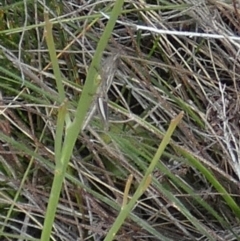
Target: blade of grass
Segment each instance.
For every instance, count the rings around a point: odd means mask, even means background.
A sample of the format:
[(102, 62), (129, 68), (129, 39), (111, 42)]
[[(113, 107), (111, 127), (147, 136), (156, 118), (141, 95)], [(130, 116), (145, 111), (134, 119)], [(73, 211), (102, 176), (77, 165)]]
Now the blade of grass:
[(170, 125), (159, 147), (146, 172), (136, 191), (133, 196), (129, 203), (124, 206), (122, 206), (122, 208), (119, 214), (112, 227), (109, 231), (104, 241), (112, 241), (114, 238), (116, 234), (131, 211), (138, 200), (147, 188), (149, 186), (152, 173), (160, 158), (164, 150), (170, 141), (172, 135), (176, 127), (181, 120), (183, 116), (183, 112), (181, 112), (176, 118), (172, 120)]
[(202, 173), (207, 179), (216, 189), (219, 192), (217, 193), (221, 193), (223, 198), (238, 218), (240, 218), (240, 210), (239, 206), (230, 195), (226, 190), (214, 176), (211, 172), (210, 170), (209, 170), (201, 164), (199, 160), (198, 160), (192, 156), (186, 151), (183, 149), (179, 149), (179, 152), (183, 154), (182, 155), (186, 157), (188, 161)]
[(53, 25), (49, 20), (49, 18), (48, 13), (44, 13), (45, 23), (45, 29), (44, 33), (48, 47), (50, 57), (54, 73), (55, 78), (56, 80), (56, 84), (58, 92), (59, 98), (60, 103), (62, 103), (66, 97), (62, 80), (60, 69), (58, 64), (58, 60), (56, 55), (56, 51), (55, 47), (54, 42), (52, 31), (52, 25)]
[(104, 50), (107, 44), (109, 38), (115, 25), (115, 23), (121, 11), (124, 0), (120, 0), (115, 2), (110, 19), (109, 20), (102, 36), (99, 42), (92, 62), (90, 66), (84, 88), (79, 102), (77, 108), (73, 122), (66, 126), (66, 135), (63, 143), (63, 147), (60, 156), (58, 152), (55, 154), (61, 158), (56, 160), (56, 168), (49, 201), (45, 218), (43, 230), (41, 237), (41, 241), (45, 241), (50, 240), (50, 237), (56, 211), (61, 190), (67, 167), (72, 154), (73, 149), (77, 138), (83, 126), (85, 117), (92, 102), (98, 86), (98, 79), (97, 70), (99, 69), (101, 57)]

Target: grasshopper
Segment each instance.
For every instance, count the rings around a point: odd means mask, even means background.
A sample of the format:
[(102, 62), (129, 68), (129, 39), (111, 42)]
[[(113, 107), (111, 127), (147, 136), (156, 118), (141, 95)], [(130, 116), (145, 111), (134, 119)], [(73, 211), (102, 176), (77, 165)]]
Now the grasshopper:
[(102, 61), (101, 68), (98, 78), (101, 78), (100, 83), (96, 92), (96, 98), (92, 106), (91, 107), (89, 112), (86, 118), (83, 126), (83, 130), (84, 130), (90, 121), (96, 110), (97, 108), (104, 125), (104, 129), (107, 131), (109, 127), (108, 120), (108, 92), (110, 88), (115, 74), (117, 69), (117, 60), (119, 56), (119, 54), (114, 54), (110, 56), (103, 62)]

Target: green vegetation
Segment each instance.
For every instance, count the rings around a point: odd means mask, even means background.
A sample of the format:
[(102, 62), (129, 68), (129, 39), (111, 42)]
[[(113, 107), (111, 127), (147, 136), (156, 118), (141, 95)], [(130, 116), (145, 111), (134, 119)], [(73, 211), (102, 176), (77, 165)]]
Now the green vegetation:
[[(238, 36), (240, 18), (238, 4), (219, 1), (157, 1), (87, 1), (81, 5), (76, 1), (49, 1), (45, 6), (39, 1), (27, 0), (0, 4), (0, 176), (1, 180), (0, 199), (0, 240), (36, 240), (43, 241), (64, 240), (68, 241), (99, 240), (159, 240), (163, 241), (208, 240), (240, 240), (239, 181), (240, 177), (239, 152), (240, 129), (239, 118), (240, 109), (239, 98), (239, 41)], [(107, 130), (100, 116), (99, 111), (108, 117), (109, 121)], [(108, 89), (106, 82), (112, 83), (108, 92), (108, 99), (100, 92)], [(113, 63), (105, 60), (117, 55)], [(90, 111), (95, 110), (93, 117), (88, 119)], [(98, 111), (95, 104), (100, 100), (100, 105)]]

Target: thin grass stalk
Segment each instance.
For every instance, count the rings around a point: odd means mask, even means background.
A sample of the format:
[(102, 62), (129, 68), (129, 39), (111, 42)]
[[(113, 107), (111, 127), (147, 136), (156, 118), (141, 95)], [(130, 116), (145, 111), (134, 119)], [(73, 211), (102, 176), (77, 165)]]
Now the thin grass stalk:
[(151, 177), (155, 167), (157, 164), (164, 150), (170, 141), (172, 135), (178, 124), (181, 120), (183, 116), (183, 112), (181, 112), (176, 118), (172, 120), (170, 125), (160, 145), (145, 174), (136, 191), (131, 199), (128, 204), (122, 206), (121, 210), (111, 229), (109, 231), (104, 241), (112, 241), (114, 238), (116, 234), (131, 211), (138, 200), (151, 183)]
[(228, 205), (232, 210), (237, 217), (240, 218), (240, 208), (239, 206), (234, 200), (231, 196), (221, 184), (215, 177), (210, 170), (209, 170), (203, 165), (200, 162), (197, 158), (195, 158), (188, 153), (184, 150), (179, 149), (179, 152), (184, 156), (185, 156), (190, 163), (201, 172), (201, 174), (205, 176), (208, 181), (212, 184), (221, 195)]
[[(50, 240), (50, 237), (53, 224), (60, 194), (67, 167), (72, 154), (73, 149), (77, 138), (82, 129), (84, 122), (85, 117), (92, 102), (96, 93), (99, 82), (99, 76), (97, 72), (100, 66), (100, 61), (104, 50), (107, 44), (109, 38), (111, 34), (118, 16), (121, 12), (122, 7), (124, 0), (120, 0), (116, 1), (112, 11), (111, 17), (98, 44), (94, 57), (89, 69), (86, 81), (76, 112), (75, 117), (72, 123), (67, 123), (66, 128), (66, 136), (65, 136), (61, 152), (61, 154), (57, 153), (55, 154), (61, 158), (56, 160), (56, 165), (54, 179), (46, 213), (43, 230), (41, 237), (41, 241), (45, 241)], [(64, 116), (64, 111), (62, 109), (63, 113)]]

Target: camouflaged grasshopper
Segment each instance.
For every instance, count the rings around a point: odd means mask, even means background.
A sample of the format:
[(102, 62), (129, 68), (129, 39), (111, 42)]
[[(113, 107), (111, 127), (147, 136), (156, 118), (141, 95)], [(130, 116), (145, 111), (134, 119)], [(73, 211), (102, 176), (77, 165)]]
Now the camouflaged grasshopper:
[(110, 88), (115, 74), (117, 69), (117, 60), (119, 56), (119, 54), (114, 54), (105, 59), (101, 65), (101, 69), (98, 78), (101, 78), (100, 83), (96, 92), (96, 98), (93, 104), (90, 109), (83, 126), (83, 130), (84, 130), (90, 121), (95, 112), (97, 108), (101, 118), (104, 124), (104, 129), (107, 131), (109, 127), (108, 120), (108, 91)]

